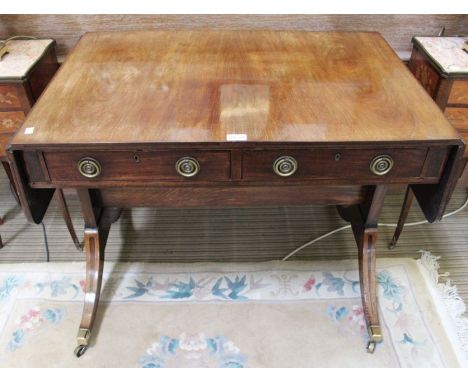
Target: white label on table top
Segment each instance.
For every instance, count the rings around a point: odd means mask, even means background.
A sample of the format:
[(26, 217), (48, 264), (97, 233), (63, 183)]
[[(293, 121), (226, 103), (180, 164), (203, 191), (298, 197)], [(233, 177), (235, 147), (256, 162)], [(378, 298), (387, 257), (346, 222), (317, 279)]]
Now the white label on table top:
[(227, 134), (226, 136), (226, 140), (229, 141), (247, 141), (247, 134)]
[(34, 133), (34, 131), (35, 127), (26, 127), (24, 133), (26, 135), (30, 135)]

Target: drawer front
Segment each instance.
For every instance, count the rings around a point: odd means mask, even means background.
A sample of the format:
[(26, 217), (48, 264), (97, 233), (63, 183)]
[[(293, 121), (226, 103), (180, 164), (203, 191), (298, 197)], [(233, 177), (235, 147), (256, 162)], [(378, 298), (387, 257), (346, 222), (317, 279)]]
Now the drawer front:
[[(245, 151), (243, 158), (243, 179), (252, 181), (257, 180), (317, 179), (328, 179), (333, 178), (339, 180), (366, 180), (420, 177), (426, 157), (427, 148), (419, 149), (395, 149), (391, 150), (363, 149), (326, 149), (274, 150)], [(275, 172), (274, 165), (278, 165), (278, 159), (292, 157), (297, 164), (297, 169), (292, 175), (286, 176), (279, 175)], [(376, 171), (386, 173), (382, 175), (376, 175), (371, 169), (373, 163)], [(289, 170), (287, 162), (282, 162), (286, 164), (285, 170)], [(390, 165), (390, 169), (386, 172), (386, 165)]]
[(449, 107), (445, 109), (444, 113), (447, 118), (450, 122), (457, 130), (462, 131), (468, 131), (468, 107), (466, 108), (461, 108)]
[[(44, 154), (51, 181), (90, 181), (94, 182), (105, 181), (222, 181), (230, 179), (230, 153), (226, 151), (191, 151), (176, 150), (172, 151), (157, 151), (153, 152), (143, 151), (112, 151), (78, 152), (50, 152)], [(187, 170), (185, 177), (178, 173), (176, 166), (179, 162), (180, 171)], [(199, 171), (194, 175), (188, 176), (196, 167)], [(95, 174), (96, 168), (99, 175), (89, 176)], [(81, 173), (79, 167), (80, 162), (82, 164)]]
[(25, 114), (21, 111), (16, 111), (14, 112), (0, 112), (0, 133), (14, 133), (20, 128), (23, 123), (25, 119)]
[(451, 104), (458, 104), (467, 105), (468, 108), (468, 80), (457, 80), (453, 82), (451, 91), (449, 96), (448, 103)]
[(0, 85), (0, 110), (10, 109), (15, 108), (21, 108), (21, 102), (17, 91), (17, 87), (14, 85)]

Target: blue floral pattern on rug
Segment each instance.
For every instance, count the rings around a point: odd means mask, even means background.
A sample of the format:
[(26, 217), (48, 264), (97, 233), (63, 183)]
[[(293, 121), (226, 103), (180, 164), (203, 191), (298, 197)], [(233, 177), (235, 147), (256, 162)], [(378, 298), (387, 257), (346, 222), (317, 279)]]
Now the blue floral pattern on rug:
[(70, 293), (72, 299), (78, 296), (80, 289), (78, 285), (74, 284), (71, 280), (72, 280), (70, 276), (63, 276), (61, 279), (53, 280), (50, 282), (41, 283), (43, 282), (36, 283), (37, 293), (42, 294), (46, 288), (49, 288), (51, 297), (66, 296)]
[[(149, 303), (187, 301), (200, 303), (213, 301), (240, 303), (251, 301), (302, 301), (327, 300), (327, 307), (325, 313), (343, 334), (358, 337), (364, 344), (368, 338), (360, 297), (358, 269), (323, 270), (294, 269), (292, 264), (290, 269), (241, 270), (225, 272), (205, 270), (186, 272), (179, 271), (160, 273), (143, 271), (139, 269), (105, 273), (101, 300), (122, 303), (136, 301)], [(394, 266), (379, 270), (377, 274), (380, 316), (384, 332), (384, 346), (391, 346), (407, 366), (431, 366), (443, 364), (437, 348), (418, 305), (404, 266)], [(6, 272), (0, 273), (0, 326), (5, 326), (14, 299), (26, 299), (48, 301), (69, 301), (82, 302), (84, 295), (84, 272), (76, 271), (72, 273), (36, 273)], [(159, 349), (151, 351), (140, 359), (140, 365), (147, 367), (160, 367), (172, 364), (172, 360), (185, 354), (201, 355), (213, 365), (216, 359), (216, 367), (244, 367), (247, 358), (239, 352), (229, 351), (232, 342), (221, 336), (201, 337), (196, 340), (203, 344), (204, 352), (188, 351), (183, 338), (162, 337), (153, 345)], [(6, 336), (3, 344), (10, 352), (21, 348), (33, 334), (44, 335), (47, 330), (61, 323), (65, 312), (62, 308), (47, 307), (43, 312), (33, 308), (21, 318), (21, 322)]]
[[(315, 287), (318, 296), (323, 285), (326, 287), (327, 292), (339, 294), (337, 295), (341, 296), (345, 296), (345, 291), (344, 289), (346, 285), (350, 285), (353, 292), (357, 293), (356, 289), (359, 284), (359, 280), (352, 280), (347, 277), (345, 273), (342, 277), (336, 276), (331, 272), (322, 272), (323, 279), (321, 282), (317, 283)], [(306, 285), (303, 286), (306, 288)]]
[(232, 341), (228, 341), (224, 336), (207, 337), (203, 332), (192, 336), (183, 333), (177, 338), (162, 336), (158, 341), (153, 343), (147, 350), (145, 355), (141, 356), (139, 360), (139, 365), (144, 368), (162, 368), (170, 366), (185, 367), (183, 366), (196, 367), (207, 367), (211, 366), (223, 368), (245, 368), (248, 357), (240, 353), (240, 349), (236, 347)]
[(15, 275), (13, 275), (5, 278), (0, 286), (0, 303), (2, 303), (9, 298), (13, 290), (21, 285), (22, 281), (20, 277)]
[(50, 308), (43, 311), (39, 308), (31, 308), (28, 312), (21, 316), (18, 326), (13, 332), (7, 346), (7, 351), (14, 351), (24, 346), (27, 335), (34, 334), (45, 328), (44, 327), (48, 324), (56, 325), (61, 322), (64, 316), (64, 309)]
[[(405, 308), (405, 301), (408, 297), (408, 290), (392, 274), (389, 270), (378, 271), (376, 277), (379, 288), (380, 295), (379, 300), (380, 304), (390, 316), (387, 316), (387, 323), (391, 319), (394, 323), (392, 330), (400, 339), (395, 342), (408, 348), (407, 354), (411, 355), (414, 360), (422, 355), (427, 356), (433, 356), (434, 348), (429, 341), (428, 333), (425, 331), (421, 331), (421, 325), (419, 313)], [(351, 333), (361, 336), (365, 344), (369, 339), (363, 310), (361, 306), (345, 304), (338, 306), (332, 304), (327, 307), (327, 314), (329, 318), (339, 326), (341, 331)], [(344, 283), (343, 280), (337, 280), (329, 275), (327, 277), (329, 288), (339, 294)], [(418, 332), (416, 334), (412, 333), (414, 331)], [(379, 342), (377, 345), (382, 346)]]

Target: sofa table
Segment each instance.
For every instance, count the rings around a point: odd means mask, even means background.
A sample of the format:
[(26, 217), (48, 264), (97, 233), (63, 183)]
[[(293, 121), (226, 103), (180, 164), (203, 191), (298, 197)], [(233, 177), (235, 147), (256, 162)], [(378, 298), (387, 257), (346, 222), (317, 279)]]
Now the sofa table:
[(88, 33), (83, 36), (32, 111), (10, 145), (9, 152), (25, 212), (30, 220), (39, 224), (55, 188), (76, 188), (80, 199), (85, 223), (86, 276), (84, 309), (78, 335), (77, 357), (82, 355), (88, 346), (99, 300), (106, 241), (112, 222), (118, 219), (120, 209), (138, 206), (173, 207), (324, 204), (337, 206), (342, 217), (351, 223), (358, 249), (361, 294), (369, 335), (368, 351), (372, 352), (382, 337), (378, 311), (375, 273), (378, 218), (388, 186), (392, 184), (410, 185), (427, 219), (432, 222), (441, 218), (455, 185), (464, 142), (379, 33), (361, 33), (266, 31), (154, 31)]

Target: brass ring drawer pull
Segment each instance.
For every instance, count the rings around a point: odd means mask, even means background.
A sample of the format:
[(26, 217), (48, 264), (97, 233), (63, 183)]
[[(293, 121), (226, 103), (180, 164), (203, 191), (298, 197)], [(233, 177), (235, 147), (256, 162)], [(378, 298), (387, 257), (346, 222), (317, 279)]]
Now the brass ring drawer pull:
[(283, 177), (287, 177), (293, 175), (296, 171), (298, 167), (297, 161), (292, 157), (290, 156), (281, 156), (274, 161), (273, 165), (273, 169), (276, 174)]
[(375, 157), (372, 161), (370, 165), (370, 169), (373, 174), (381, 176), (387, 174), (392, 168), (394, 164), (394, 162), (391, 156), (387, 155), (381, 155), (376, 157)]
[(200, 169), (200, 165), (198, 161), (194, 158), (190, 157), (183, 157), (179, 159), (178, 159), (175, 166), (177, 173), (182, 176), (187, 178), (192, 177), (199, 173)]
[(95, 159), (90, 157), (86, 157), (81, 159), (80, 159), (78, 163), (78, 169), (81, 175), (87, 178), (94, 178), (99, 176), (101, 172), (101, 167), (100, 162)]

